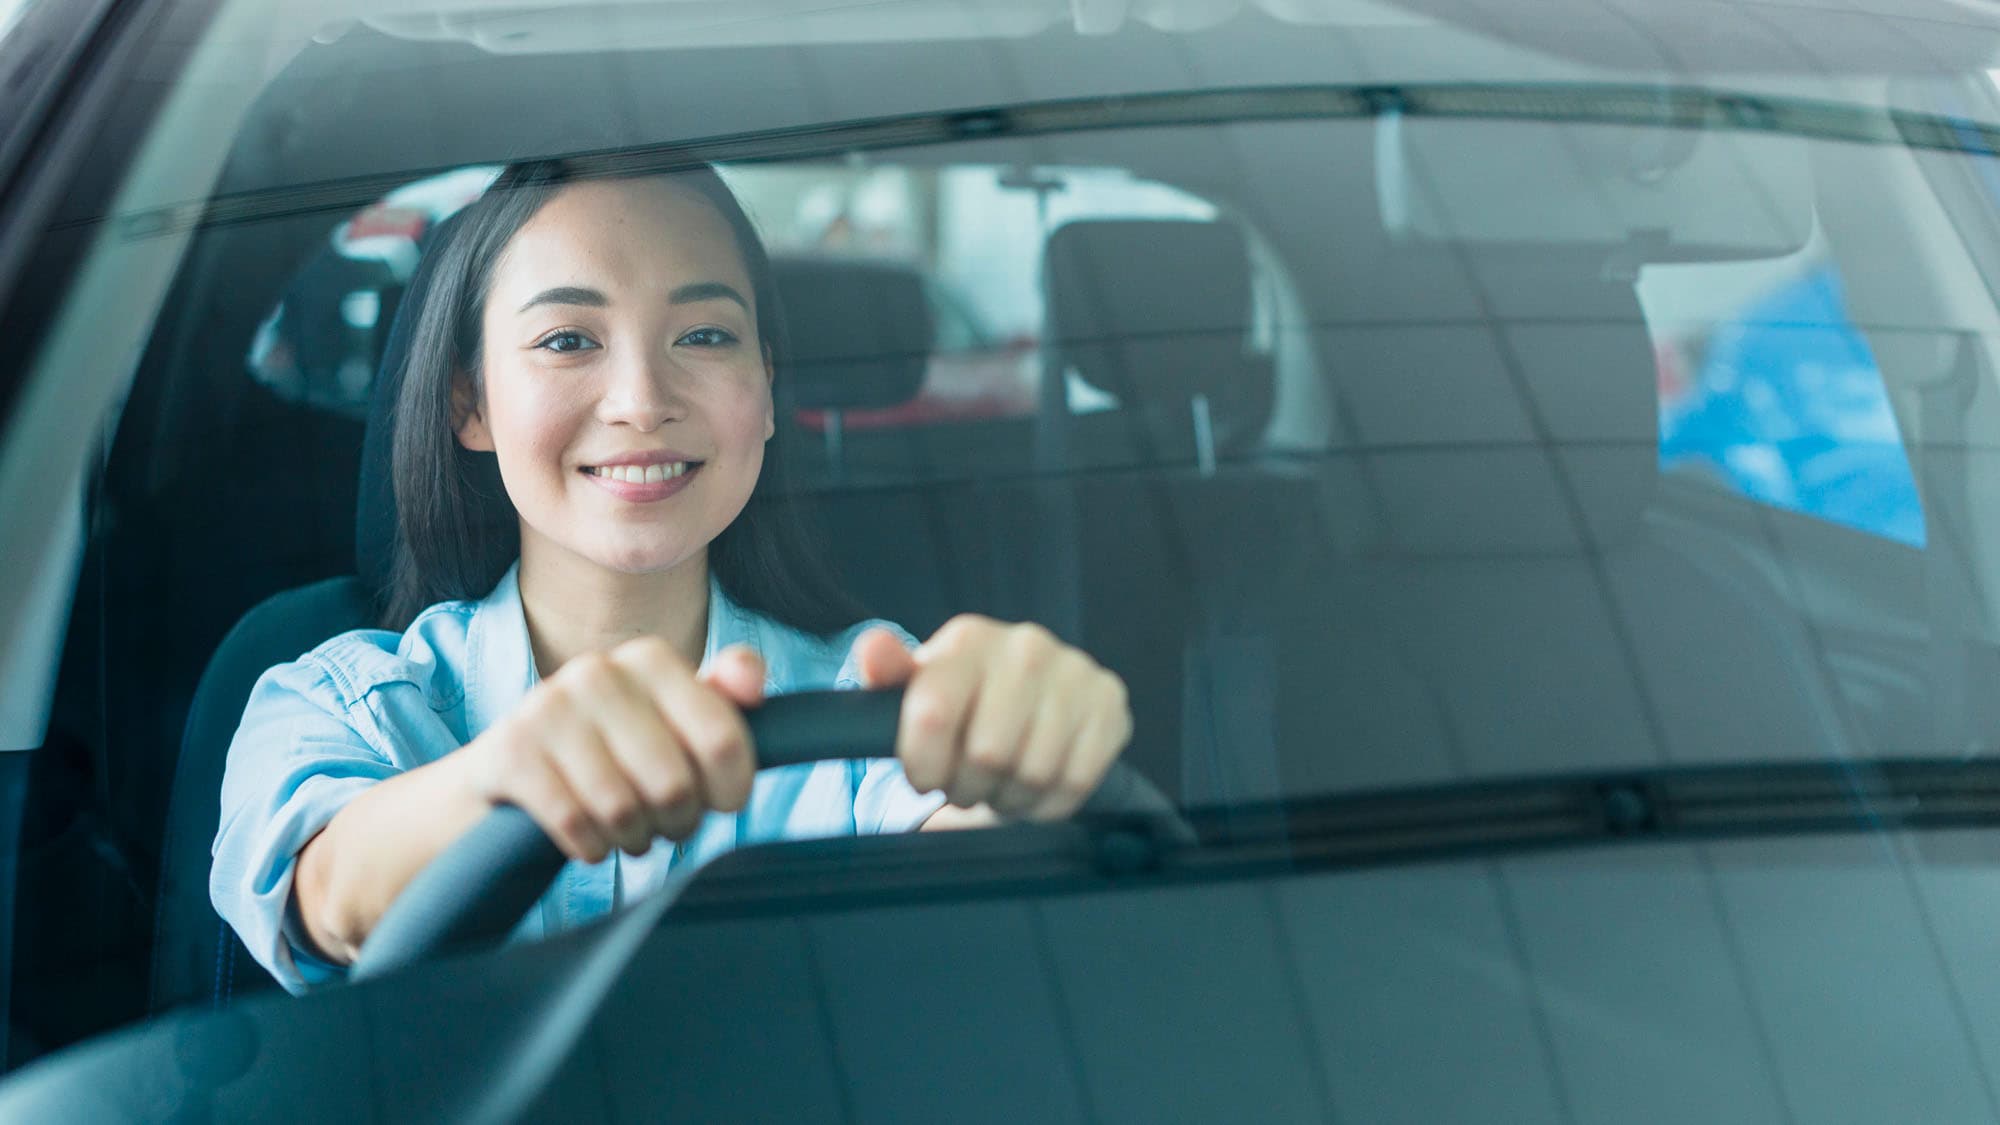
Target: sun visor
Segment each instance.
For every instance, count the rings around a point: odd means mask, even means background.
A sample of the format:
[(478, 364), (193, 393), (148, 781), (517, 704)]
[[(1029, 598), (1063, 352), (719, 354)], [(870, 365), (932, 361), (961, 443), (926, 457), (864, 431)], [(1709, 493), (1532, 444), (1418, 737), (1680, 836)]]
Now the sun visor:
[(1779, 257), (1801, 250), (1813, 229), (1813, 192), (1805, 140), (1771, 133), (1737, 131), (1719, 123), (1707, 127), (1646, 123), (1417, 115), (1390, 110), (1376, 117), (1377, 198), (1385, 230), (1400, 240), (1491, 248), (1587, 250), (1593, 248), (1643, 261), (1706, 261)]

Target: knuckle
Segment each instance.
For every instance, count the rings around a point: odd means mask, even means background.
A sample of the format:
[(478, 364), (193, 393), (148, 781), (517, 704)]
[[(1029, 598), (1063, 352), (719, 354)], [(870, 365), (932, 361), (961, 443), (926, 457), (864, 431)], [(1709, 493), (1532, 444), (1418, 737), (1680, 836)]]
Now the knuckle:
[(676, 811), (692, 803), (693, 791), (692, 783), (683, 770), (676, 770), (669, 772), (664, 771), (649, 781), (644, 792), (645, 801), (654, 809), (664, 812)]
[(1005, 773), (1012, 764), (1012, 749), (1004, 742), (990, 738), (976, 738), (967, 744), (966, 753), (967, 762), (986, 773)]
[(562, 712), (569, 704), (567, 685), (558, 678), (551, 678), (544, 681), (522, 701), (515, 713), (515, 726), (543, 724)]
[(912, 727), (920, 736), (937, 737), (948, 733), (954, 726), (956, 709), (934, 692), (912, 693), (905, 701), (906, 715)]
[(622, 794), (600, 794), (594, 801), (600, 821), (613, 830), (622, 833), (636, 827), (643, 820), (642, 811), (635, 797)]
[(672, 652), (671, 646), (662, 638), (655, 634), (646, 634), (621, 642), (614, 650), (619, 657), (645, 662), (669, 656)]
[(1025, 649), (1053, 651), (1061, 647), (1059, 640), (1046, 626), (1034, 621), (1025, 621), (1007, 627), (1008, 634), (1015, 644)]
[(1019, 762), (1013, 777), (1021, 785), (1039, 792), (1048, 790), (1056, 786), (1062, 775), (1065, 762), (1061, 756), (1031, 756)]
[(591, 817), (579, 806), (565, 803), (553, 812), (550, 821), (558, 833), (573, 838), (585, 838), (593, 831), (594, 823)]
[(950, 618), (938, 631), (938, 637), (952, 644), (960, 643), (977, 637), (989, 631), (993, 624), (992, 620), (977, 614), (963, 613)]
[(615, 663), (643, 677), (657, 677), (669, 674), (681, 664), (678, 655), (666, 641), (655, 635), (645, 635), (621, 643), (615, 650)]
[(596, 683), (605, 678), (612, 671), (613, 661), (604, 651), (592, 650), (574, 656), (564, 664), (553, 681), (573, 690), (576, 686)]
[(748, 730), (739, 722), (726, 722), (717, 724), (689, 740), (689, 751), (705, 768), (714, 769), (732, 767), (748, 756)]

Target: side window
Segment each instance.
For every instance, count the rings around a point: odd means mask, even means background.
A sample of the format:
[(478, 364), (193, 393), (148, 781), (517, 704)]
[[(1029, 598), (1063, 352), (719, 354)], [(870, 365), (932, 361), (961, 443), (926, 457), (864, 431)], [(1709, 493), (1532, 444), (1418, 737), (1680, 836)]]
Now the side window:
[(1913, 472), (1875, 356), (1847, 313), (1840, 274), (1822, 248), (1811, 247), (1799, 256), (1774, 262), (1648, 267), (1639, 287), (1659, 361), (1661, 469), (1667, 473), (1705, 479), (1748, 498), (1920, 547), (1925, 543), (1925, 521)]

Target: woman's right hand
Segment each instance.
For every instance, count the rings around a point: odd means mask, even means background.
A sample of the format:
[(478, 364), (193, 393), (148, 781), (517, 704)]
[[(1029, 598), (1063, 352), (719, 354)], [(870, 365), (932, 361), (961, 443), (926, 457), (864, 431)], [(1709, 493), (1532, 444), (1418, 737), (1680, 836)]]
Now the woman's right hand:
[(615, 849), (642, 855), (658, 836), (683, 841), (696, 831), (707, 811), (737, 811), (747, 802), (755, 768), (754, 749), (741, 711), (762, 701), (765, 672), (761, 657), (746, 645), (727, 648), (700, 674), (661, 638), (644, 637), (571, 659), (528, 693), (519, 707), (461, 750), (472, 786), (489, 804), (511, 803), (527, 811), (569, 857), (595, 864)]

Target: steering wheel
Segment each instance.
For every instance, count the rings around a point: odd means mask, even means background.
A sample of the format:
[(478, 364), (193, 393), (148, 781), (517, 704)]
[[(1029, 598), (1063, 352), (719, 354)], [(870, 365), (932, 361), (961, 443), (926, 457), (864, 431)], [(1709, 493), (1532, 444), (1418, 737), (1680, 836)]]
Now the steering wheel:
[[(567, 858), (526, 812), (512, 805), (499, 805), (416, 875), (385, 913), (363, 945), (350, 974), (355, 981), (384, 973), (459, 947), (501, 938), (522, 918), (559, 873)], [(901, 690), (809, 692), (773, 697), (745, 713), (761, 770), (826, 760), (892, 757), (902, 696)], [(1143, 819), (1170, 838), (1189, 841), (1194, 834), (1173, 804), (1152, 784), (1124, 763), (1115, 763), (1078, 815)]]

